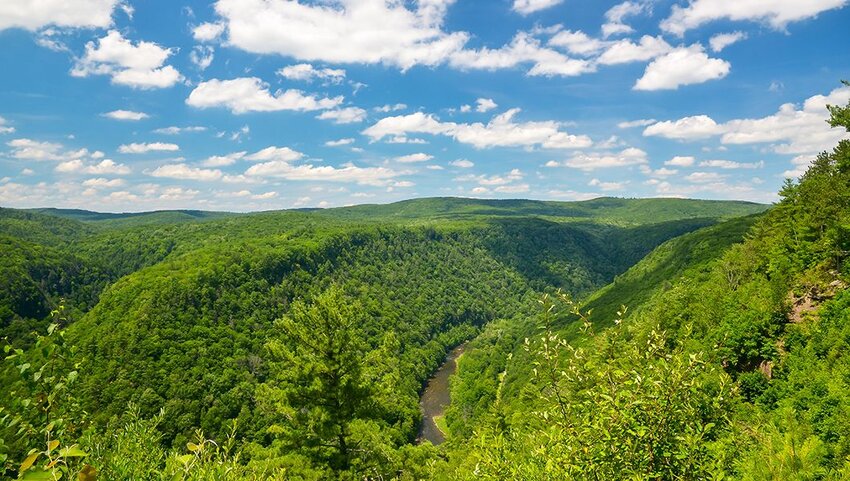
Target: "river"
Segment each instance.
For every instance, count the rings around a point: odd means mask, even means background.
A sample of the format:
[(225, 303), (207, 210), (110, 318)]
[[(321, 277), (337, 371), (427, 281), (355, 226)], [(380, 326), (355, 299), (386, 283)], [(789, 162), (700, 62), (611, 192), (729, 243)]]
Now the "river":
[(420, 400), (420, 407), (423, 417), (423, 421), (416, 441), (420, 443), (426, 440), (435, 445), (445, 442), (445, 437), (435, 422), (435, 418), (442, 416), (451, 402), (449, 380), (450, 376), (455, 373), (457, 366), (457, 360), (464, 352), (467, 344), (462, 344), (451, 351), (444, 362), (428, 381)]

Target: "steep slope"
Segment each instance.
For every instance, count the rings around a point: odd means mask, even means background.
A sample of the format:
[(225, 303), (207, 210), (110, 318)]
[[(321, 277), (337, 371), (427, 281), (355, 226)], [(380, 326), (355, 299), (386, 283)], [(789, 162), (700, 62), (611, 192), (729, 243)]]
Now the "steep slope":
[[(850, 272), (850, 141), (842, 141), (834, 151), (821, 154), (798, 183), (787, 182), (776, 207), (757, 220), (741, 244), (733, 241), (752, 219), (716, 226), (668, 242), (611, 285), (591, 297), (590, 305), (635, 302), (640, 306), (619, 325), (608, 322), (583, 330), (577, 343), (562, 340), (556, 321), (576, 314), (570, 301), (557, 298), (544, 302), (544, 313), (529, 322), (537, 331), (525, 344), (527, 357), (501, 360), (502, 376), (526, 384), (509, 401), (498, 387), (488, 407), (472, 405), (456, 413), (451, 463), (457, 468), (439, 479), (719, 479), (846, 479), (850, 473), (850, 399), (848, 341), (850, 294), (847, 289)], [(482, 338), (482, 354), (509, 351), (496, 333)], [(460, 381), (455, 389), (481, 389), (480, 385)], [(483, 354), (465, 366), (481, 369)], [(708, 231), (720, 237), (706, 244)], [(461, 390), (458, 399), (472, 399)]]

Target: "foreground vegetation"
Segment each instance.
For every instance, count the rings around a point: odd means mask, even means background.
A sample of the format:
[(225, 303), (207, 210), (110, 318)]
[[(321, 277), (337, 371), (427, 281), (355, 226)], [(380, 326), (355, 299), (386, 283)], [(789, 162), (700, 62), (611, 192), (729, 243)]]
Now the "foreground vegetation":
[[(444, 199), (316, 212), (269, 213), (249, 216), (156, 214), (148, 219), (80, 218), (81, 213), (2, 211), (3, 248), (2, 327), (8, 343), (0, 381), (0, 456), (6, 476), (28, 479), (413, 479), (702, 479), (809, 480), (850, 478), (850, 361), (848, 353), (850, 249), (850, 142), (846, 141), (820, 156), (799, 182), (787, 182), (778, 204), (761, 216), (757, 205), (669, 201), (598, 200), (587, 203), (482, 202)], [(452, 384), (452, 404), (444, 418), (450, 439), (440, 447), (414, 444), (419, 418), (417, 394), (450, 347), (471, 339)], [(850, 130), (850, 106), (833, 109), (833, 122)]]

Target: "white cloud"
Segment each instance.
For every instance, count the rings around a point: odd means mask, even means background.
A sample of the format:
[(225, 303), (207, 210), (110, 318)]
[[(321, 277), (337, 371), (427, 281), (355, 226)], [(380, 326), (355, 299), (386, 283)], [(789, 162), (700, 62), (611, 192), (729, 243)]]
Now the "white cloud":
[(684, 177), (688, 182), (697, 183), (706, 183), (721, 182), (727, 177), (723, 175), (713, 172), (694, 172)]
[(604, 168), (623, 167), (646, 164), (648, 163), (647, 153), (640, 149), (634, 147), (625, 149), (618, 153), (579, 153), (568, 159), (562, 162), (551, 161), (546, 164), (547, 167), (568, 167), (588, 171)]
[(646, 35), (640, 38), (639, 43), (635, 43), (630, 40), (621, 40), (610, 44), (597, 60), (601, 65), (611, 65), (650, 60), (670, 52), (674, 49), (660, 36), (656, 37)]
[(8, 121), (2, 117), (0, 117), (0, 134), (6, 134), (13, 133), (17, 130), (15, 128), (8, 125)]
[(747, 38), (747, 34), (743, 32), (737, 31), (737, 32), (717, 34), (712, 37), (709, 42), (711, 48), (713, 52), (720, 52), (731, 45)]
[(657, 136), (671, 139), (686, 140), (703, 139), (715, 136), (723, 132), (724, 128), (718, 124), (711, 118), (705, 115), (699, 115), (684, 118), (674, 121), (668, 121), (658, 122), (647, 127), (643, 132), (643, 136)]
[(219, 167), (231, 165), (244, 158), (247, 152), (243, 151), (222, 155), (211, 156), (202, 161), (201, 165), (205, 167)]
[(643, 76), (634, 85), (633, 89), (650, 91), (655, 90), (676, 89), (681, 86), (701, 83), (725, 77), (730, 72), (731, 66), (727, 61), (708, 57), (701, 45), (695, 44), (688, 47), (679, 47), (664, 55), (657, 58), (647, 66)]
[(271, 161), (290, 162), (304, 158), (304, 154), (287, 147), (281, 147), (271, 146), (244, 157), (246, 160), (262, 162)]
[(695, 165), (695, 158), (691, 156), (676, 156), (671, 159), (667, 161), (665, 161), (664, 165), (670, 166), (685, 167), (689, 167)]
[(217, 169), (205, 169), (192, 167), (182, 163), (170, 164), (159, 166), (149, 174), (154, 177), (200, 181), (213, 181), (221, 179), (224, 173)]
[(325, 142), (325, 145), (329, 147), (335, 147), (349, 145), (354, 143), (356, 139), (350, 138), (345, 138), (341, 139), (335, 140)]
[(626, 129), (639, 127), (643, 127), (654, 124), (658, 121), (654, 119), (639, 119), (637, 120), (621, 122), (617, 124), (618, 128), (622, 129)]
[(629, 183), (628, 181), (620, 182), (603, 182), (598, 179), (594, 178), (587, 184), (590, 186), (597, 187), (603, 191), (619, 191), (624, 189)]
[(604, 37), (630, 33), (634, 31), (632, 27), (624, 23), (626, 18), (644, 13), (651, 10), (651, 3), (646, 1), (625, 1), (609, 9), (605, 14), (606, 22), (602, 27), (602, 32)]
[(153, 133), (168, 135), (177, 135), (183, 133), (203, 132), (207, 130), (207, 128), (202, 126), (188, 126), (184, 127), (170, 126), (171, 127), (160, 128), (153, 130)]
[(378, 112), (386, 113), (394, 111), (402, 110), (407, 108), (407, 105), (402, 103), (395, 104), (387, 104), (379, 107), (375, 107), (374, 110)]
[(58, 172), (67, 173), (83, 173), (97, 175), (125, 175), (131, 173), (131, 169), (127, 166), (123, 164), (117, 164), (110, 159), (105, 159), (99, 162), (88, 162), (78, 159), (69, 160), (59, 163), (54, 170)]
[(42, 161), (61, 160), (64, 158), (60, 153), (62, 145), (57, 143), (36, 141), (31, 139), (21, 138), (7, 142), (6, 145), (13, 148), (10, 154), (13, 158), (24, 160)]
[(303, 60), (333, 63), (346, 63), (387, 64), (407, 69), (415, 65), (438, 65), (451, 53), (461, 48), (467, 42), (468, 34), (442, 32), (442, 22), (447, 8), (454, 0), (430, 0), (417, 2), (417, 10), (409, 10), (404, 2), (389, 2), (382, 0), (345, 1), (331, 0), (313, 4), (279, 0), (217, 0), (215, 10), (226, 22), (228, 30), (228, 41), (232, 46), (254, 53), (283, 55)]
[(323, 120), (332, 120), (337, 124), (349, 124), (362, 122), (366, 117), (367, 112), (363, 109), (358, 107), (347, 107), (335, 110), (328, 110), (321, 113), (317, 118)]
[(541, 46), (540, 40), (525, 32), (521, 32), (516, 34), (510, 43), (497, 49), (483, 48), (476, 50), (464, 50), (453, 53), (449, 61), (450, 65), (462, 69), (472, 69), (493, 70), (513, 68), (523, 64), (532, 64), (527, 73), (530, 76), (575, 76), (595, 71), (593, 63), (583, 59), (573, 59), (555, 50)]
[(229, 108), (233, 113), (238, 114), (256, 111), (263, 112), (287, 110), (304, 111), (331, 109), (342, 103), (344, 97), (326, 98), (318, 98), (294, 89), (283, 91), (279, 90), (272, 94), (269, 90), (269, 85), (254, 77), (248, 77), (229, 80), (222, 80), (214, 79), (200, 83), (190, 94), (186, 101), (188, 105), (199, 108), (222, 107)]
[(346, 70), (326, 68), (318, 69), (310, 64), (303, 63), (301, 64), (291, 65), (278, 70), (277, 74), (290, 80), (311, 81), (315, 79), (323, 80), (328, 83), (338, 84), (344, 80), (346, 76)]
[(0, 31), (9, 28), (22, 28), (27, 30), (34, 31), (50, 25), (58, 27), (81, 28), (105, 28), (112, 25), (112, 15), (115, 7), (122, 4), (122, 0), (76, 0), (72, 2), (65, 0), (6, 0), (0, 3)]
[(118, 120), (137, 121), (149, 118), (149, 115), (145, 113), (126, 110), (116, 110), (102, 114), (105, 118), (106, 117)]
[(466, 159), (457, 159), (457, 160), (451, 162), (448, 164), (455, 167), (464, 168), (470, 168), (474, 167), (474, 163)]
[(183, 80), (182, 76), (172, 65), (164, 65), (169, 56), (173, 53), (171, 49), (164, 48), (152, 42), (141, 41), (134, 45), (131, 41), (125, 39), (118, 30), (110, 30), (106, 36), (94, 42), (87, 43), (84, 56), (78, 60), (71, 72), (72, 76), (85, 77), (92, 75), (110, 75), (113, 83), (142, 89), (161, 88), (169, 87)]
[(82, 183), (83, 186), (97, 188), (110, 188), (119, 187), (125, 184), (125, 181), (122, 179), (108, 179), (101, 177), (97, 178), (91, 178), (84, 181)]
[(764, 163), (763, 161), (751, 163), (747, 163), (725, 160), (707, 160), (699, 163), (699, 167), (711, 167), (725, 169), (755, 169), (764, 167)]
[(403, 156), (397, 157), (394, 160), (401, 163), (409, 163), (424, 162), (435, 158), (431, 155), (420, 153), (414, 153), (416, 154), (411, 154)]
[(118, 151), (125, 154), (140, 154), (155, 151), (164, 151), (171, 152), (180, 150), (180, 148), (177, 144), (158, 142), (151, 143), (136, 143), (126, 144), (119, 146)]
[(358, 167), (353, 164), (345, 164), (341, 167), (325, 166), (315, 166), (311, 164), (293, 165), (288, 162), (279, 160), (275, 160), (251, 166), (244, 174), (249, 177), (271, 177), (297, 181), (318, 181), (341, 182), (352, 182), (363, 185), (385, 185), (387, 181), (400, 175), (400, 173), (384, 167)]
[(193, 32), (194, 39), (200, 42), (207, 42), (214, 41), (224, 33), (225, 25), (220, 23), (211, 23), (203, 23), (193, 28), (192, 32)]
[(485, 113), (498, 107), (498, 104), (491, 99), (487, 98), (480, 98), (476, 100), (477, 107), (476, 105), (476, 111), (480, 113)]
[(190, 61), (202, 71), (207, 69), (211, 64), (214, 59), (214, 54), (215, 50), (213, 47), (205, 45), (200, 45), (194, 47), (190, 53)]
[(548, 44), (554, 46), (561, 47), (576, 55), (585, 56), (589, 56), (597, 53), (607, 46), (607, 42), (602, 41), (591, 37), (581, 31), (576, 31), (564, 30), (557, 33), (549, 39)]
[(665, 31), (681, 36), (688, 31), (710, 22), (723, 19), (735, 21), (741, 21), (746, 20), (764, 22), (776, 29), (782, 29), (789, 23), (814, 17), (822, 12), (837, 8), (841, 8), (847, 4), (847, 0), (778, 0), (762, 1), (754, 0), (750, 1), (730, 0), (694, 0), (686, 7), (674, 5), (670, 16), (661, 23), (661, 28)]
[(561, 130), (562, 123), (551, 121), (544, 121), (517, 123), (512, 120), (521, 109), (512, 109), (493, 118), (488, 124), (478, 123), (469, 124), (449, 122), (441, 122), (432, 115), (419, 112), (410, 115), (384, 118), (362, 132), (374, 141), (390, 136), (402, 136), (410, 133), (414, 133), (450, 136), (459, 142), (471, 145), (479, 149), (494, 147), (533, 147), (537, 146), (549, 149), (565, 149), (589, 147), (593, 143), (589, 137), (572, 135)]
[(773, 151), (780, 154), (814, 154), (833, 147), (839, 140), (850, 137), (844, 129), (830, 128), (825, 122), (829, 116), (826, 105), (843, 105), (850, 101), (850, 87), (842, 87), (834, 90), (829, 95), (816, 95), (809, 98), (800, 106), (791, 103), (783, 104), (775, 114), (760, 118), (746, 119), (734, 119), (720, 125), (709, 117), (704, 115), (688, 117), (674, 121), (659, 122), (646, 128), (643, 134), (648, 136), (655, 135), (673, 139), (690, 140), (721, 136), (721, 142), (726, 145), (735, 145), (769, 143)]
[(513, 10), (523, 15), (527, 15), (535, 12), (555, 6), (563, 2), (563, 0), (514, 0), (512, 7)]

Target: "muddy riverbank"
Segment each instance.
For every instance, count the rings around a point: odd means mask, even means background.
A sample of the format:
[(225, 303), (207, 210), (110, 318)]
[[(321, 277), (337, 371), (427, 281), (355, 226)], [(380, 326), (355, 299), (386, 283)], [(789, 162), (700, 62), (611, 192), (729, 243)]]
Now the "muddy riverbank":
[(446, 440), (444, 434), (439, 428), (435, 420), (444, 414), (451, 401), (449, 383), (450, 376), (454, 374), (457, 368), (457, 360), (464, 352), (467, 344), (462, 344), (451, 351), (444, 362), (428, 381), (420, 399), (420, 407), (423, 417), (423, 421), (416, 441), (420, 443), (426, 440), (436, 445)]

